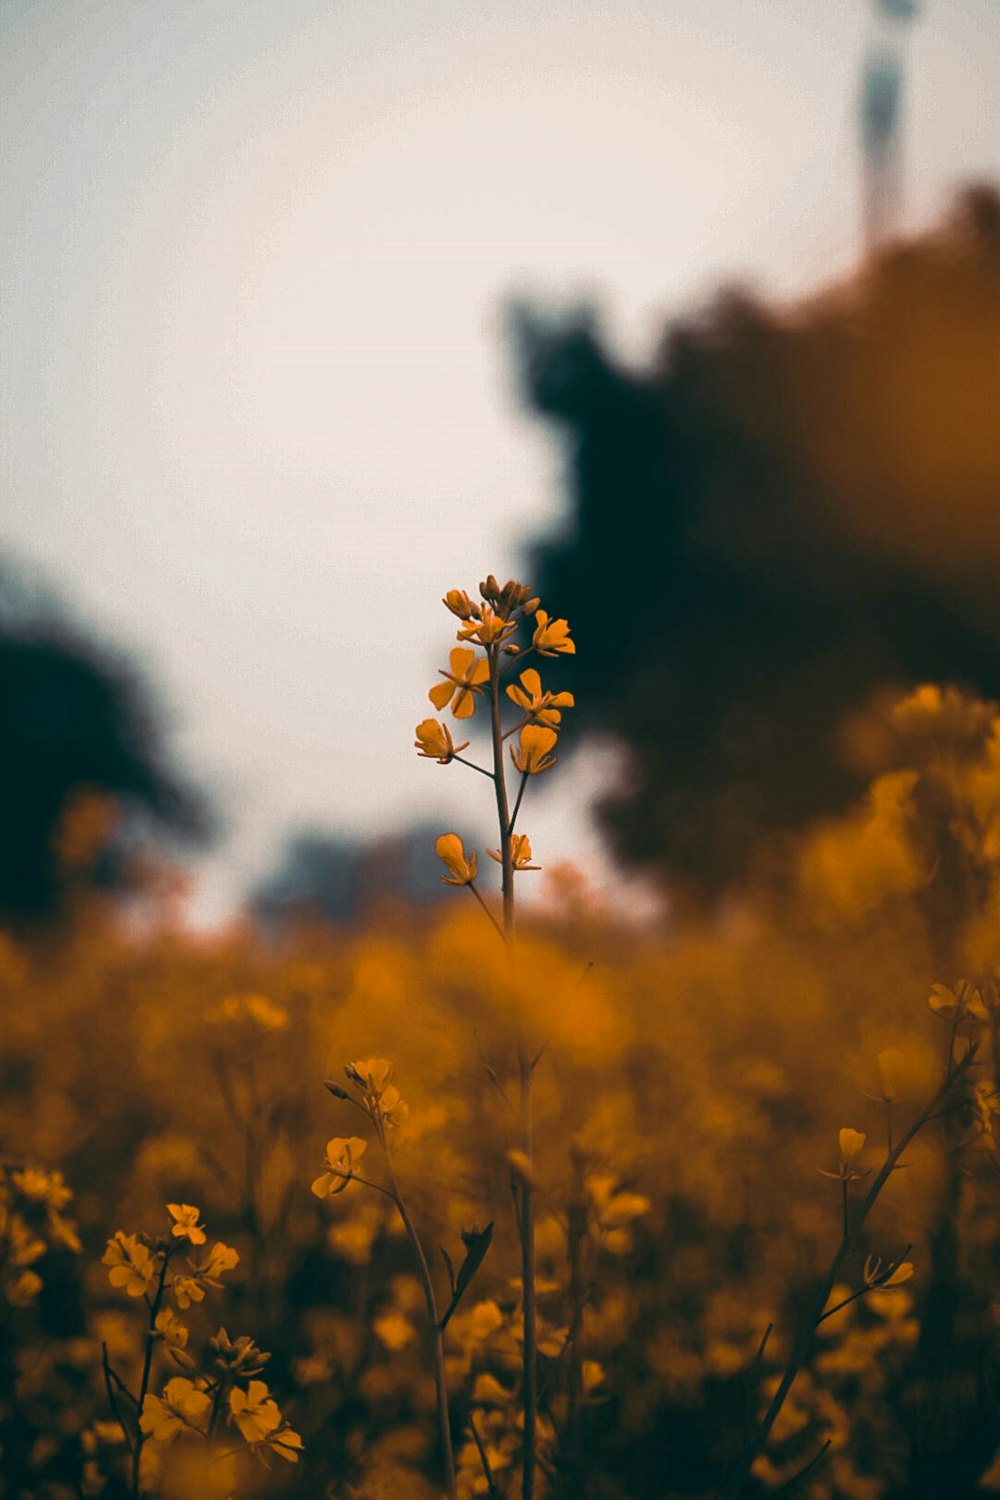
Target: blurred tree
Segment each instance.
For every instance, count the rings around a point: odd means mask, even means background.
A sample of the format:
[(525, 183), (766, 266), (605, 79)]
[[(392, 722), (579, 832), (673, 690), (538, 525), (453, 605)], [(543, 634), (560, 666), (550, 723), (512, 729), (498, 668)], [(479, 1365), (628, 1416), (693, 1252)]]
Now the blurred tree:
[(62, 913), (69, 890), (85, 885), (123, 889), (129, 882), (129, 851), (146, 835), (203, 839), (212, 824), (203, 799), (179, 778), (167, 762), (162, 724), (147, 686), (127, 660), (89, 639), (51, 600), (32, 595), (7, 568), (0, 572), (0, 795), (3, 856), (0, 860), (0, 920), (17, 924), (52, 921)]
[(448, 891), (441, 881), (441, 865), (434, 851), (441, 826), (421, 823), (399, 832), (368, 840), (320, 830), (304, 831), (290, 836), (277, 867), (256, 886), (249, 897), (252, 913), (272, 930), (303, 921), (320, 920), (351, 924), (377, 912), (436, 903)]
[(1000, 562), (1000, 196), (982, 187), (967, 192), (952, 219), (933, 235), (883, 248), (855, 278), (793, 308), (774, 308), (741, 293), (722, 294), (705, 313), (669, 326), (652, 369), (638, 374), (615, 363), (590, 310), (551, 316), (518, 304), (510, 322), (527, 404), (561, 429), (567, 442), (570, 512), (561, 533), (535, 543), (527, 575), (555, 612), (569, 616), (580, 647), (572, 680), (579, 708), (569, 732), (609, 732), (630, 750), (630, 781), (606, 800), (602, 814), (622, 858), (713, 893), (741, 873), (760, 838), (844, 806), (876, 767), (863, 734), (845, 734), (845, 722), (881, 689), (932, 680), (1000, 694), (1000, 610), (995, 581)]

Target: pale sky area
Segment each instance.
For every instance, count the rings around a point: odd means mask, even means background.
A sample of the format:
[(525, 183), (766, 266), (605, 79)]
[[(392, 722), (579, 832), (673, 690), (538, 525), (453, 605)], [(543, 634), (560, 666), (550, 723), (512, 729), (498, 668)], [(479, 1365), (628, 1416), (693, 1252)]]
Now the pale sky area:
[[(488, 829), (481, 777), (418, 759), (411, 742), (455, 629), (439, 601), (444, 589), (518, 571), (518, 545), (560, 515), (563, 465), (550, 433), (519, 409), (499, 313), (506, 293), (524, 289), (555, 300), (594, 294), (618, 348), (638, 360), (654, 347), (667, 314), (695, 306), (723, 280), (793, 296), (850, 267), (859, 252), (858, 87), (871, 10), (867, 0), (506, 0), (502, 5), (451, 0), (0, 0), (1, 551), (53, 587), (88, 626), (138, 655), (170, 713), (177, 758), (218, 799), (230, 835), (200, 866), (196, 920), (217, 920), (272, 863), (289, 828), (314, 825), (373, 835), (421, 816)], [(1000, 177), (1000, 0), (926, 0), (910, 41), (905, 104), (906, 224), (933, 222), (962, 181)], [(541, 857), (584, 860), (598, 885), (612, 880), (584, 810), (606, 770), (598, 756), (577, 762), (522, 819)]]

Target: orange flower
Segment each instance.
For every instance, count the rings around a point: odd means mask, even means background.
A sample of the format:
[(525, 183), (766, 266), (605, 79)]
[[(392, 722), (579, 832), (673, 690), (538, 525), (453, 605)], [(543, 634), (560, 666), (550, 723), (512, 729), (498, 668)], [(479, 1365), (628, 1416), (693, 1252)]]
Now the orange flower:
[(543, 691), (539, 673), (532, 667), (519, 674), (522, 687), (512, 683), (506, 689), (508, 697), (527, 713), (533, 722), (548, 727), (557, 728), (561, 721), (561, 709), (573, 707), (575, 702), (573, 695), (567, 692), (554, 693)]
[(467, 747), (469, 742), (464, 742), (456, 746), (447, 725), (432, 718), (427, 718), (416, 727), (417, 738), (414, 743), (420, 756), (436, 759), (439, 764), (448, 764), (454, 756)]
[(435, 849), (437, 854), (451, 874), (441, 877), (443, 882), (458, 886), (471, 884), (475, 880), (477, 871), (477, 857), (474, 850), (466, 859), (461, 839), (452, 832), (441, 836), (436, 840)]
[(516, 622), (508, 620), (498, 613), (488, 604), (482, 607), (480, 620), (471, 622), (458, 632), (458, 640), (476, 640), (484, 646), (502, 640), (516, 629)]
[(475, 605), (468, 595), (464, 590), (453, 589), (448, 591), (442, 601), (451, 612), (462, 620), (468, 620), (476, 616), (479, 612), (479, 607)]
[[(513, 869), (524, 871), (538, 871), (541, 867), (532, 864), (532, 852), (529, 837), (525, 834), (515, 834), (512, 840)], [(487, 850), (488, 855), (499, 863), (502, 863), (502, 855), (499, 851)]]
[(452, 710), (456, 718), (463, 719), (471, 716), (475, 710), (474, 695), (481, 695), (481, 685), (489, 677), (489, 663), (485, 657), (477, 658), (474, 650), (467, 647), (454, 647), (450, 653), (450, 671), (441, 670), (440, 674), (447, 680), (432, 687), (428, 695), (435, 707), (440, 711), (454, 699)]
[(540, 655), (575, 654), (576, 649), (575, 642), (570, 639), (568, 622), (564, 619), (550, 620), (546, 611), (538, 609), (535, 615), (536, 626), (533, 637), (532, 644)]
[(554, 729), (530, 724), (521, 729), (519, 737), (519, 749), (511, 748), (511, 755), (515, 767), (525, 775), (539, 774), (551, 768), (557, 759), (549, 754), (557, 742), (558, 737)]

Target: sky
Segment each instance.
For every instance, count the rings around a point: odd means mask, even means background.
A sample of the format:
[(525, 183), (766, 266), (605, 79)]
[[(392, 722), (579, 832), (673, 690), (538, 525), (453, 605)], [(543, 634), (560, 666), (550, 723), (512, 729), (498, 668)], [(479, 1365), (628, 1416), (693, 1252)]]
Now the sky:
[[(666, 317), (695, 308), (725, 282), (790, 299), (850, 270), (861, 250), (857, 94), (872, 22), (868, 0), (516, 0), (471, 5), (468, 0), (0, 0), (0, 553), (61, 594), (81, 621), (142, 664), (167, 710), (173, 753), (218, 803), (228, 834), (198, 865), (193, 919), (209, 924), (228, 915), (296, 827), (330, 827), (368, 838), (426, 816), (447, 826), (489, 827), (478, 776), (417, 759), (412, 734), (455, 633), (441, 594), (519, 571), (521, 545), (559, 522), (565, 461), (551, 432), (521, 409), (503, 329), (504, 299), (525, 292), (552, 304), (593, 297), (621, 355), (639, 363), (655, 348)], [(903, 228), (933, 223), (961, 183), (1000, 176), (1000, 0), (925, 0), (907, 43)], [(585, 811), (615, 765), (597, 750), (576, 760), (522, 821), (542, 859), (576, 858), (599, 888), (622, 893)]]

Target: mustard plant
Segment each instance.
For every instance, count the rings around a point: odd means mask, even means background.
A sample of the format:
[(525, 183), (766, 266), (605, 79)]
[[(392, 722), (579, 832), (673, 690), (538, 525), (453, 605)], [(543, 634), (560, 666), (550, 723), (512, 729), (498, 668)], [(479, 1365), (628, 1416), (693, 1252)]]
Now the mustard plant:
[[(796, 1380), (812, 1349), (818, 1328), (834, 1315), (872, 1293), (899, 1289), (915, 1274), (913, 1264), (905, 1258), (911, 1246), (889, 1260), (868, 1253), (856, 1289), (831, 1302), (831, 1295), (846, 1263), (858, 1252), (866, 1222), (893, 1174), (904, 1165), (903, 1154), (923, 1130), (937, 1120), (949, 1132), (951, 1152), (993, 1142), (992, 1119), (1000, 1110), (994, 1081), (982, 1081), (977, 1071), (979, 1046), (971, 1032), (990, 1018), (979, 989), (962, 980), (953, 989), (934, 984), (929, 1000), (930, 1009), (948, 1022), (949, 1030), (942, 1077), (937, 1090), (900, 1133), (894, 1127), (894, 1112), (901, 1099), (898, 1081), (900, 1054), (889, 1048), (878, 1055), (879, 1095), (870, 1097), (882, 1105), (885, 1115), (885, 1143), (878, 1167), (865, 1164), (869, 1155), (867, 1133), (846, 1126), (839, 1131), (837, 1170), (818, 1169), (823, 1176), (839, 1184), (841, 1234), (827, 1268), (792, 1339), (790, 1354), (767, 1406), (756, 1426), (747, 1428), (741, 1454), (718, 1493), (722, 1500), (739, 1500)], [(784, 1486), (790, 1488), (802, 1482), (824, 1458), (830, 1440)], [(751, 1376), (755, 1378), (774, 1325), (768, 1325), (760, 1342)], [(871, 1176), (873, 1181), (859, 1198), (860, 1184)]]
[[(267, 1467), (273, 1455), (296, 1463), (303, 1444), (299, 1434), (285, 1421), (265, 1382), (258, 1378), (269, 1358), (246, 1334), (232, 1339), (223, 1326), (208, 1338), (199, 1358), (192, 1352), (189, 1322), (179, 1316), (204, 1302), (208, 1292), (221, 1290), (222, 1278), (240, 1262), (237, 1250), (217, 1241), (209, 1249), (200, 1211), (195, 1205), (168, 1203), (168, 1227), (157, 1236), (117, 1231), (108, 1241), (103, 1259), (112, 1286), (145, 1312), (142, 1355), (135, 1389), (111, 1362), (106, 1342), (102, 1347), (102, 1370), (108, 1403), (127, 1450), (130, 1500), (146, 1496), (160, 1465), (144, 1461), (147, 1440), (165, 1451), (193, 1439), (205, 1447), (205, 1462), (248, 1452)], [(229, 1454), (216, 1454), (218, 1430), (224, 1423), (239, 1440)], [(185, 1373), (154, 1381), (154, 1370), (165, 1363)]]
[[(491, 763), (487, 769), (461, 756), (469, 741), (456, 746), (447, 724), (429, 717), (416, 727), (418, 753), (446, 765), (453, 761), (471, 766), (493, 782), (499, 847), (486, 853), (501, 866), (501, 916), (498, 920), (477, 886), (477, 853), (466, 855), (460, 838), (452, 832), (438, 838), (435, 850), (446, 867), (445, 883), (470, 889), (506, 946), (512, 997), (517, 997), (515, 1024), (519, 1094), (520, 1133), (512, 1177), (521, 1250), (523, 1337), (522, 1411), (523, 1415), (522, 1500), (535, 1500), (538, 1410), (538, 1325), (535, 1265), (535, 1221), (533, 1076), (545, 1046), (533, 1046), (521, 1007), (517, 975), (515, 875), (536, 870), (529, 836), (515, 828), (528, 782), (552, 768), (563, 711), (574, 706), (572, 693), (545, 690), (536, 666), (523, 667), (528, 656), (555, 657), (576, 653), (566, 619), (552, 619), (528, 587), (512, 579), (501, 588), (493, 574), (480, 584), (478, 602), (462, 590), (451, 589), (442, 601), (460, 623), (448, 668), (439, 674), (444, 680), (430, 689), (429, 697), (439, 712), (448, 707), (459, 722), (472, 718), (478, 699), (486, 698), (489, 719)], [(511, 807), (506, 749), (520, 781)], [(511, 702), (516, 710), (514, 721), (504, 728), (504, 708)], [(516, 671), (516, 682), (504, 681)], [(506, 744), (515, 735), (516, 745)]]
[(368, 1143), (363, 1137), (334, 1137), (328, 1142), (323, 1172), (312, 1182), (312, 1192), (321, 1199), (337, 1196), (355, 1182), (387, 1197), (394, 1205), (414, 1253), (424, 1299), (430, 1337), (443, 1471), (448, 1500), (455, 1500), (457, 1489), (443, 1342), (443, 1334), (490, 1246), (493, 1223), (480, 1230), (477, 1226), (462, 1232), (465, 1255), (457, 1274), (449, 1253), (441, 1249), (450, 1280), (450, 1299), (441, 1313), (426, 1252), (402, 1191), (391, 1148), (391, 1135), (409, 1116), (409, 1107), (391, 1080), (393, 1067), (388, 1059), (373, 1057), (345, 1065), (349, 1089), (329, 1079), (325, 1086), (334, 1097), (359, 1109), (374, 1129), (386, 1180), (380, 1183), (358, 1171), (358, 1165), (366, 1154)]

